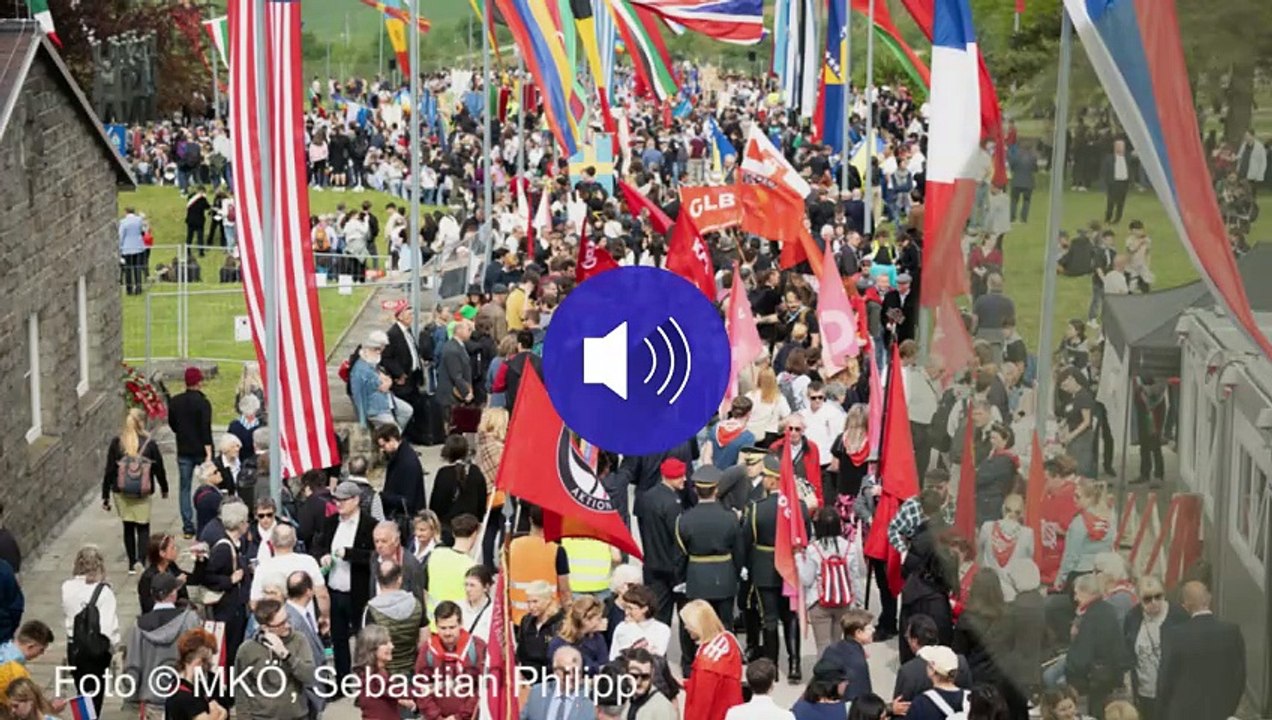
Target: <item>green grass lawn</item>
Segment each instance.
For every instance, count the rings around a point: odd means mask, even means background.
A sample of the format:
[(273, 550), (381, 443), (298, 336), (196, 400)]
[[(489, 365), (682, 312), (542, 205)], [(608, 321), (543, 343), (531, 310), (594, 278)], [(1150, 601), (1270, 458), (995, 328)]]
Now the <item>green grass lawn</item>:
[[(213, 404), (218, 426), (234, 416), (233, 401), (235, 388), (241, 376), (240, 361), (256, 360), (252, 343), (234, 341), (234, 317), (247, 314), (241, 285), (218, 283), (218, 272), (226, 257), (221, 250), (209, 250), (205, 258), (199, 258), (204, 282), (190, 284), (189, 308), (188, 355), (193, 358), (212, 358), (219, 361), (218, 376), (208, 381), (205, 389)], [(150, 303), (151, 353), (154, 358), (178, 358), (176, 284), (151, 284), (145, 296), (123, 296), (124, 355), (140, 365), (146, 354), (147, 296)], [(119, 198), (120, 212), (130, 206), (145, 214), (151, 225), (155, 238), (156, 249), (152, 252), (151, 269), (161, 263), (168, 264), (177, 253), (176, 245), (185, 241), (184, 216), (185, 201), (174, 187), (143, 186), (136, 191), (122, 194)], [(352, 321), (370, 290), (355, 288), (353, 295), (341, 295), (332, 287), (320, 291), (324, 338), (328, 351)], [(311, 211), (316, 214), (334, 212), (340, 202), (352, 206), (370, 199), (378, 216), (383, 217), (383, 205), (394, 200), (391, 196), (375, 192), (353, 193), (313, 192), (310, 197)], [(179, 390), (179, 379), (169, 387)]]
[[(1018, 224), (1004, 240), (1005, 292), (1015, 301), (1020, 332), (1032, 349), (1037, 346), (1042, 313), (1042, 298), (1048, 214), (1050, 206), (1047, 187), (1050, 176), (1039, 174), (1028, 224)], [(1123, 246), (1127, 223), (1136, 219), (1143, 221), (1152, 239), (1151, 267), (1156, 277), (1154, 289), (1166, 289), (1195, 281), (1198, 276), (1187, 253), (1157, 198), (1152, 192), (1133, 191), (1128, 197), (1122, 223), (1116, 230), (1119, 249)], [(1064, 322), (1071, 318), (1085, 319), (1091, 295), (1090, 277), (1062, 277), (1057, 278), (1056, 310), (1052, 346), (1060, 340)], [(1065, 192), (1062, 228), (1072, 232), (1093, 220), (1103, 220), (1106, 200), (1103, 191)], [(1253, 243), (1268, 226), (1267, 222), (1259, 221), (1249, 236)]]

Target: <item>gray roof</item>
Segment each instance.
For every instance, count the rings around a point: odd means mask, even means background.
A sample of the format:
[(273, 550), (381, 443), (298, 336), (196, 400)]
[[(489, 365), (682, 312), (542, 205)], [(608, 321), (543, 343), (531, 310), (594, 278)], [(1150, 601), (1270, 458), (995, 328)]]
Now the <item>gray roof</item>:
[(87, 98), (76, 82), (57, 51), (34, 20), (0, 20), (0, 138), (5, 134), (15, 109), (23, 87), (36, 58), (43, 54), (57, 71), (53, 74), (61, 78), (74, 104), (80, 108), (82, 118), (90, 125), (90, 131), (100, 138), (103, 150), (108, 154), (115, 168), (119, 185), (135, 188), (137, 183), (127, 165), (119, 154)]

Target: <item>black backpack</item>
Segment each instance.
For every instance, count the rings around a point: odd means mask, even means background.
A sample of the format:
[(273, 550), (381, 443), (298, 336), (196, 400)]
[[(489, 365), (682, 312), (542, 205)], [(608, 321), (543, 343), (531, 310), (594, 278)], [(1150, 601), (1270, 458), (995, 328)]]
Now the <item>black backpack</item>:
[(79, 670), (107, 668), (111, 661), (112, 653), (110, 639), (102, 633), (100, 614), (97, 604), (100, 595), (106, 583), (99, 583), (95, 588), (88, 604), (74, 616), (71, 639), (68, 648), (68, 663)]

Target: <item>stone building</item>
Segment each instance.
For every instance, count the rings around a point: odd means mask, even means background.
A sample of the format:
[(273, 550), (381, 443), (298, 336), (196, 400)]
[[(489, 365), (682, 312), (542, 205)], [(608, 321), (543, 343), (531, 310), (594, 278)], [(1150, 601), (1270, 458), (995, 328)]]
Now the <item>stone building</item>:
[(77, 509), (90, 491), (101, 486), (107, 446), (120, 427), (124, 407), (121, 393), (122, 319), (117, 223), (117, 193), (136, 184), (71, 74), (35, 22), (0, 20), (0, 390), (0, 500), (5, 506), (4, 521), (28, 555)]

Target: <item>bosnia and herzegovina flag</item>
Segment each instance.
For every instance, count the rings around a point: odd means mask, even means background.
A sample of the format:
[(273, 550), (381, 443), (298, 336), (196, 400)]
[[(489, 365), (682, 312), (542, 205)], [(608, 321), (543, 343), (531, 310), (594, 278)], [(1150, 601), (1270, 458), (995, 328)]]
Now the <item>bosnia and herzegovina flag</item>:
[(1065, 0), (1064, 4), (1102, 84), (1157, 195), (1201, 275), (1250, 340), (1272, 358), (1272, 344), (1262, 332), (1252, 312), (1221, 215), (1207, 167), (1185, 61), (1175, 3), (1138, 0), (1105, 0), (1099, 3)]
[(574, 73), (565, 48), (559, 15), (555, 20), (546, 0), (495, 0), (495, 4), (508, 26), (531, 74), (544, 99), (545, 118), (564, 153), (570, 157), (577, 152), (583, 127), (581, 121), (583, 105), (574, 88)]
[(842, 154), (845, 146), (844, 129), (845, 96), (849, 86), (847, 75), (849, 65), (847, 52), (848, 32), (848, 9), (847, 0), (829, 0), (826, 46), (820, 82), (819, 99), (814, 116), (814, 124), (821, 142), (830, 146), (835, 154)]

